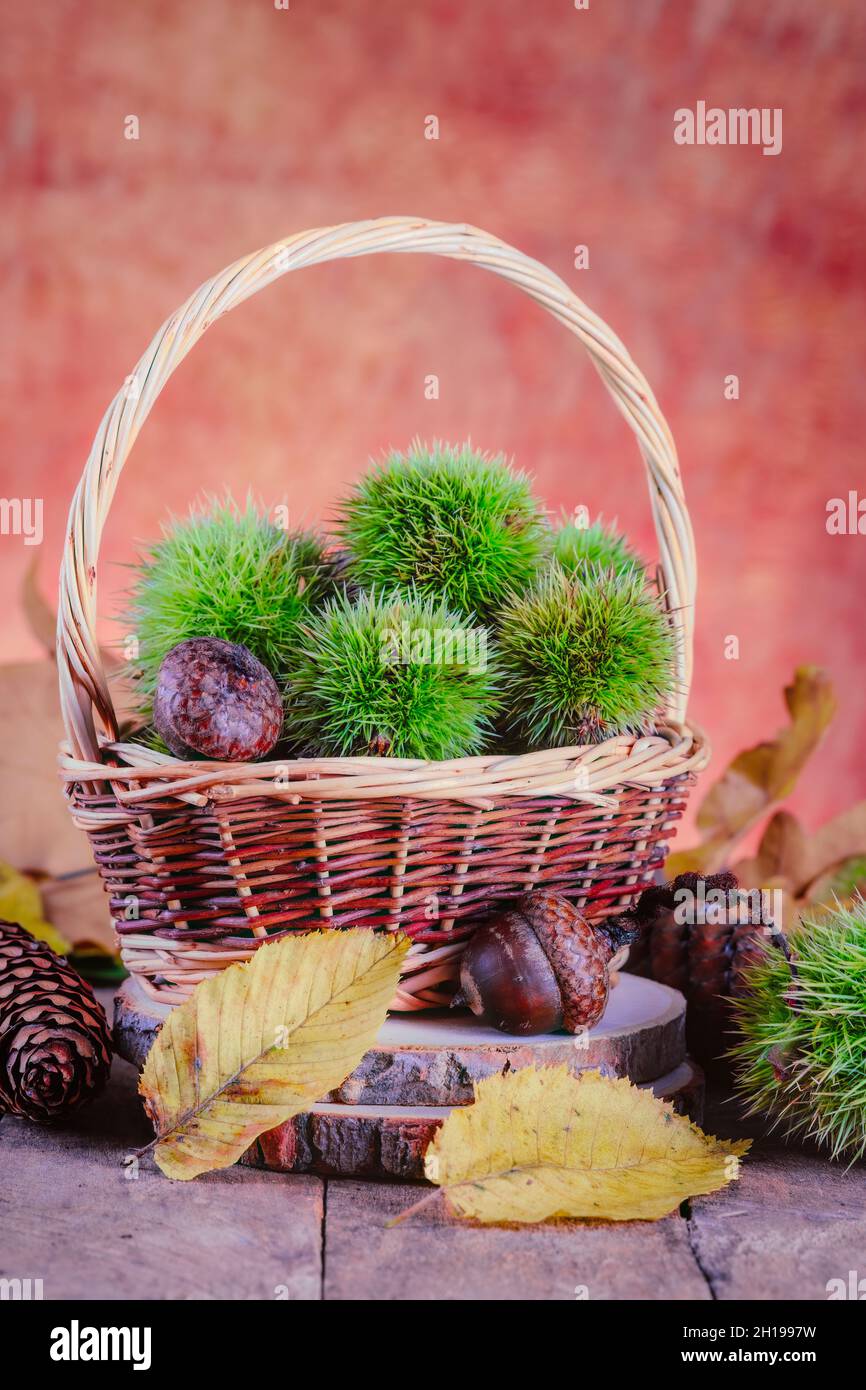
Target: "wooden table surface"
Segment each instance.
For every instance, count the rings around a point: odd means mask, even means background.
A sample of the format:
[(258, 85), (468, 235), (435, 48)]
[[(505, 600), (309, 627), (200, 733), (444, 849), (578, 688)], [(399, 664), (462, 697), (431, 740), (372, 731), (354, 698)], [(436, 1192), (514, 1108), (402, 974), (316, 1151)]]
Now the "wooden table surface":
[[(761, 1139), (743, 1164), (742, 1179), (724, 1192), (694, 1201), (689, 1212), (654, 1223), (560, 1225), (525, 1229), (478, 1229), (448, 1217), (441, 1199), (393, 1230), (384, 1229), (386, 1220), (418, 1198), (419, 1187), (288, 1176), (238, 1167), (184, 1184), (169, 1182), (147, 1158), (136, 1171), (123, 1160), (150, 1137), (137, 1100), (135, 1070), (117, 1059), (108, 1091), (67, 1129), (54, 1133), (8, 1117), (0, 1121), (0, 1277), (43, 1278), (45, 1299), (378, 1299), (540, 1300), (607, 1299), (827, 1299), (827, 1281), (866, 1268), (866, 1165), (846, 1170), (810, 1152)], [(706, 1128), (728, 1135), (746, 1132), (727, 1103), (712, 1105)]]

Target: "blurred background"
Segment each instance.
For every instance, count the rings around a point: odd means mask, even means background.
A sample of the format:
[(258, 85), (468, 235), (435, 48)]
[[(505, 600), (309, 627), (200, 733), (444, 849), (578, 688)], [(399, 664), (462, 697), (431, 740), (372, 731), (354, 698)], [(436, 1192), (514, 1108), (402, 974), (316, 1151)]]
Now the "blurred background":
[[(44, 543), (0, 536), (1, 660), (26, 673), (44, 651), (18, 595), (35, 556), (39, 593), (52, 608), (67, 507), (102, 413), (160, 324), (200, 282), (241, 255), (305, 227), (396, 213), (475, 223), (553, 267), (619, 333), (653, 385), (677, 440), (699, 551), (696, 672), (690, 713), (713, 737), (716, 773), (736, 750), (774, 732), (785, 718), (780, 692), (799, 662), (826, 666), (841, 704), (819, 762), (790, 803), (812, 826), (863, 794), (866, 721), (866, 536), (827, 534), (827, 500), (866, 490), (863, 236), (866, 7), (847, 0), (592, 0), (584, 10), (565, 0), (303, 0), (225, 0), (59, 1), (27, 7), (2, 0), (0, 119), (2, 294), (0, 494), (44, 498)], [(650, 558), (656, 551), (637, 447), (574, 339), (516, 290), (469, 267), (421, 257), (375, 257), (291, 275), (217, 325), (168, 384), (131, 456), (106, 532), (100, 579), (105, 641), (117, 643), (127, 564), (170, 511), (184, 511), (201, 489), (255, 490), (268, 504), (287, 503), (297, 521), (325, 521), (335, 497), (383, 447), (433, 435), (505, 451), (532, 473), (551, 510), (581, 504), (618, 521)], [(783, 152), (674, 144), (674, 110), (698, 103), (783, 108)], [(30, 752), (53, 778), (55, 702), (53, 676), (39, 689), (26, 674), (0, 698), (0, 710), (28, 708)], [(39, 816), (7, 798), (7, 823)], [(424, 398), (428, 375), (439, 376), (439, 400)], [(728, 375), (739, 377), (739, 400), (724, 397)], [(589, 268), (575, 269), (575, 246), (588, 247)], [(739, 659), (725, 658), (730, 636), (739, 639)]]

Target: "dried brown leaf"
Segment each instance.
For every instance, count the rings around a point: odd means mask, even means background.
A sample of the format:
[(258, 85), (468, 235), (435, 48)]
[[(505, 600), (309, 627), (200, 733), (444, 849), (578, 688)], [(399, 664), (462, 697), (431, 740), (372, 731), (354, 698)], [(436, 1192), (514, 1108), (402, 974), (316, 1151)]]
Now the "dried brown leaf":
[(772, 740), (758, 744), (740, 753), (703, 800), (697, 816), (697, 825), (703, 836), (702, 842), (693, 848), (677, 852), (669, 858), (668, 869), (672, 876), (689, 871), (712, 873), (727, 862), (732, 847), (772, 805), (788, 796), (794, 788), (799, 774), (823, 736), (836, 711), (837, 703), (829, 678), (820, 668), (803, 666), (796, 670), (793, 682), (784, 691), (791, 722)]

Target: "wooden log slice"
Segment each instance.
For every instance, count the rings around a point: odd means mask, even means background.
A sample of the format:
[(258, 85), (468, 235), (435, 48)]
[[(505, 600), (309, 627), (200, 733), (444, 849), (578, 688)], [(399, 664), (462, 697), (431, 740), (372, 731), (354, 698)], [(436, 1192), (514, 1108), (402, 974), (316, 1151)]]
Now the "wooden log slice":
[[(240, 1161), (245, 1165), (285, 1173), (311, 1172), (330, 1177), (413, 1180), (423, 1178), (423, 1158), (428, 1144), (453, 1107), (355, 1105), (323, 1103), (260, 1137)], [(673, 1103), (675, 1110), (700, 1124), (703, 1115), (704, 1075), (698, 1066), (687, 1058), (673, 1071), (652, 1084), (653, 1093)]]
[[(593, 1068), (643, 1084), (673, 1072), (685, 1058), (685, 1003), (680, 992), (652, 980), (621, 973), (600, 1022), (580, 1037), (559, 1033), (518, 1039), (487, 1027), (468, 1013), (430, 1013), (392, 1016), (385, 1022), (376, 1043), (349, 1078), (323, 1100), (353, 1106), (450, 1106), (472, 1103), (474, 1083), (503, 1069), (566, 1063), (574, 1072)], [(119, 1054), (140, 1068), (169, 1009), (150, 1001), (132, 978), (123, 983), (115, 999), (114, 1041)]]

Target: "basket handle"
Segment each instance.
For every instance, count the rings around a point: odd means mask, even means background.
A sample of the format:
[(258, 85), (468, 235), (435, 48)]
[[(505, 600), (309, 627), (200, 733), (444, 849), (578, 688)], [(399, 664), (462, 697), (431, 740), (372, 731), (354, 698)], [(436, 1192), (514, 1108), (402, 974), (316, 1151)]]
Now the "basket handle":
[(158, 395), (176, 367), (215, 320), (288, 271), (341, 258), (389, 252), (424, 252), (473, 263), (516, 284), (577, 336), (636, 437), (646, 469), (667, 600), (678, 632), (676, 690), (667, 712), (673, 721), (683, 723), (691, 678), (696, 571), (693, 535), (685, 501), (673, 438), (646, 380), (614, 333), (552, 271), (502, 241), (470, 225), (440, 223), (417, 218), (396, 217), (348, 223), (304, 232), (244, 257), (201, 286), (161, 328), (105, 413), (71, 504), (60, 575), (57, 645), (61, 705), (67, 737), (75, 757), (94, 762), (100, 758), (94, 712), (111, 740), (117, 737), (117, 721), (96, 637), (97, 563), (100, 539), (121, 470)]

